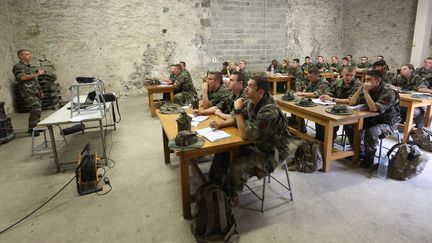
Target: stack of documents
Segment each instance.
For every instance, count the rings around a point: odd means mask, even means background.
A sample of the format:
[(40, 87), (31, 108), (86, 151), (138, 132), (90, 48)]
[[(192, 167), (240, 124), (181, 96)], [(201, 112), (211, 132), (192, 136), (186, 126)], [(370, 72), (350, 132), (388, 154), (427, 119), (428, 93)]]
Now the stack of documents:
[(230, 134), (227, 133), (221, 130), (215, 130), (212, 128), (203, 128), (205, 129), (196, 130), (196, 132), (207, 139), (211, 142), (213, 142), (226, 138), (230, 137)]

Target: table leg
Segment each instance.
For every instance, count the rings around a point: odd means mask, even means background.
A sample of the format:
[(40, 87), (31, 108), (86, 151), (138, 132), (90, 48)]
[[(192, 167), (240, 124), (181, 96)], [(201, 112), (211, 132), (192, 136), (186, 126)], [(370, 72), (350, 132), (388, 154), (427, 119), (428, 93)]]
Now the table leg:
[(352, 158), (352, 163), (354, 164), (358, 164), (359, 162), (360, 149), (361, 135), (363, 127), (363, 118), (360, 118), (356, 124), (354, 126), (354, 132), (352, 149), (354, 150), (354, 155)]
[(57, 173), (61, 172), (60, 171), (60, 169), (58, 157), (56, 146), (56, 143), (53, 130), (53, 126), (51, 125), (47, 125), (48, 128), (51, 141), (52, 149), (54, 160), (56, 167)]
[(424, 127), (429, 128), (430, 126), (430, 124), (432, 120), (432, 111), (431, 113), (432, 104), (431, 104), (427, 106), (427, 110), (425, 116), (425, 122)]
[(106, 152), (106, 143), (105, 136), (104, 132), (102, 119), (100, 119), (99, 122), (101, 137), (103, 149), (102, 154), (103, 152), (103, 157), (105, 161), (105, 165), (108, 165), (108, 160)]
[(273, 82), (273, 95), (277, 95), (277, 82)]
[(116, 117), (115, 113), (114, 102), (111, 104), (112, 108), (112, 112), (113, 122), (114, 130), (116, 130)]
[(153, 93), (151, 92), (148, 93), (149, 99), (149, 103), (151, 112), (151, 116), (154, 117), (156, 116), (155, 104), (154, 103)]
[(290, 82), (291, 82), (289, 78), (288, 81), (286, 83), (286, 92), (288, 93), (290, 90)]
[(172, 89), (170, 92), (170, 97), (171, 103), (174, 103), (174, 96), (175, 98), (174, 92)]
[(413, 122), (414, 110), (416, 109), (411, 106), (413, 105), (409, 105), (407, 108), (407, 112), (404, 129), (404, 134), (402, 142), (407, 143), (409, 139), (409, 135), (411, 131)]
[(165, 164), (169, 164), (170, 162), (170, 149), (168, 147), (168, 143), (169, 141), (166, 135), (164, 129), (163, 131), (163, 127), (162, 129), (163, 142), (164, 156)]
[(181, 152), (180, 157), (181, 186), (182, 194), (183, 214), (184, 219), (190, 219), (192, 218), (191, 207), (191, 200), (192, 202), (190, 189), (189, 174), (189, 158), (185, 157), (183, 153), (182, 154)]
[(330, 123), (326, 124), (325, 125), (325, 131), (323, 147), (323, 171), (325, 172), (329, 171), (331, 162), (331, 157), (333, 141), (333, 130), (334, 126)]

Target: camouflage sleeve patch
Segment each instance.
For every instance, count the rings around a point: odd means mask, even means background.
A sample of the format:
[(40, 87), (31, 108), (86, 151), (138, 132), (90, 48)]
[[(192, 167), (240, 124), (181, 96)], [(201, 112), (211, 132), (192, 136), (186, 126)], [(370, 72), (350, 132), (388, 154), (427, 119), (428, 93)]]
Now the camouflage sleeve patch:
[(396, 92), (395, 91), (391, 89), (387, 89), (380, 95), (376, 103), (375, 103), (380, 113), (383, 113), (392, 106), (396, 104), (397, 100)]

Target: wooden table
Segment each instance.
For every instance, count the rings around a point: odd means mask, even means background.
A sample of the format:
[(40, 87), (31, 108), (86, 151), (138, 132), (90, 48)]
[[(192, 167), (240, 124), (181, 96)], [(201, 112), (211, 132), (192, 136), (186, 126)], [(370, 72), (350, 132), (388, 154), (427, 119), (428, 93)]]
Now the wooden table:
[[(233, 158), (236, 153), (238, 153), (240, 145), (248, 144), (249, 142), (240, 138), (237, 128), (233, 127), (222, 128), (222, 130), (230, 134), (231, 137), (218, 141), (212, 142), (205, 140), (205, 144), (200, 149), (189, 151), (177, 152), (177, 155), (180, 156), (180, 172), (183, 210), (183, 217), (186, 219), (192, 219), (191, 206), (195, 199), (191, 194), (189, 176), (189, 165), (192, 165), (193, 168), (202, 179), (204, 176), (199, 168), (195, 163), (191, 161), (192, 158), (230, 151)], [(177, 114), (172, 114), (166, 115), (158, 112), (158, 116), (162, 126), (162, 130), (164, 154), (165, 164), (170, 163), (170, 153), (172, 152), (167, 145), (169, 140), (175, 138), (177, 134), (176, 122)], [(209, 127), (209, 124), (212, 120), (221, 121), (223, 120), (214, 115), (210, 115), (208, 119), (199, 124), (197, 128), (192, 128), (192, 130), (200, 129)], [(190, 108), (188, 113), (191, 113)]]
[(150, 85), (146, 87), (148, 92), (149, 104), (150, 108), (152, 117), (154, 117), (156, 116), (156, 112), (153, 95), (155, 93), (170, 93), (170, 100), (172, 104), (174, 101), (174, 87), (171, 85)]
[(282, 76), (268, 75), (267, 77), (269, 81), (269, 82), (273, 83), (272, 87), (273, 95), (276, 95), (277, 93), (277, 83), (285, 83), (286, 85), (286, 90), (289, 91), (290, 89), (291, 76)]
[(366, 72), (360, 72), (356, 71), (355, 77), (359, 78), (362, 83), (364, 83), (365, 75), (366, 77)]
[[(276, 102), (283, 110), (288, 112), (297, 116), (297, 124), (300, 124), (301, 117), (307, 119), (324, 126), (325, 128), (325, 133), (323, 145), (323, 171), (325, 172), (329, 170), (331, 161), (352, 156), (353, 163), (358, 163), (360, 151), (360, 135), (363, 128), (363, 122), (364, 118), (377, 115), (379, 113), (375, 113), (366, 111), (355, 111), (350, 115), (336, 115), (325, 112), (326, 106), (304, 107), (295, 105), (294, 102), (289, 102), (282, 100), (280, 96), (275, 98)], [(353, 150), (347, 151), (341, 151), (333, 150), (333, 131), (335, 126), (347, 125), (352, 123), (355, 127), (354, 132), (353, 144), (352, 146)], [(315, 140), (308, 135), (302, 133), (298, 127), (296, 128), (289, 127), (290, 132), (304, 139)]]
[(336, 72), (332, 73), (334, 72), (326, 72), (324, 73), (320, 73), (320, 76), (325, 78), (328, 79), (335, 79), (339, 77), (339, 74)]
[(411, 94), (399, 94), (400, 96), (400, 106), (405, 107), (407, 108), (407, 112), (404, 126), (404, 133), (402, 143), (403, 141), (405, 143), (409, 141), (409, 136), (411, 131), (413, 127), (413, 121), (415, 108), (420, 107), (427, 107), (427, 110), (425, 116), (425, 122), (424, 126), (429, 127), (432, 120), (432, 111), (431, 113), (432, 100), (411, 98)]

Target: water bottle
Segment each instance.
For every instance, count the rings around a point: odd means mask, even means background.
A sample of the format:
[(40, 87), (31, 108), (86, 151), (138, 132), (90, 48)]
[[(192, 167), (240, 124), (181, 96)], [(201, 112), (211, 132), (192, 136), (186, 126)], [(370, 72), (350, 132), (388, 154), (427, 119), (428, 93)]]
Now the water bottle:
[(385, 179), (387, 177), (388, 163), (388, 158), (389, 157), (385, 156), (381, 158), (380, 161), (377, 174), (378, 178), (383, 179)]
[(275, 71), (275, 69), (273, 65), (271, 67), (271, 75), (274, 75)]

